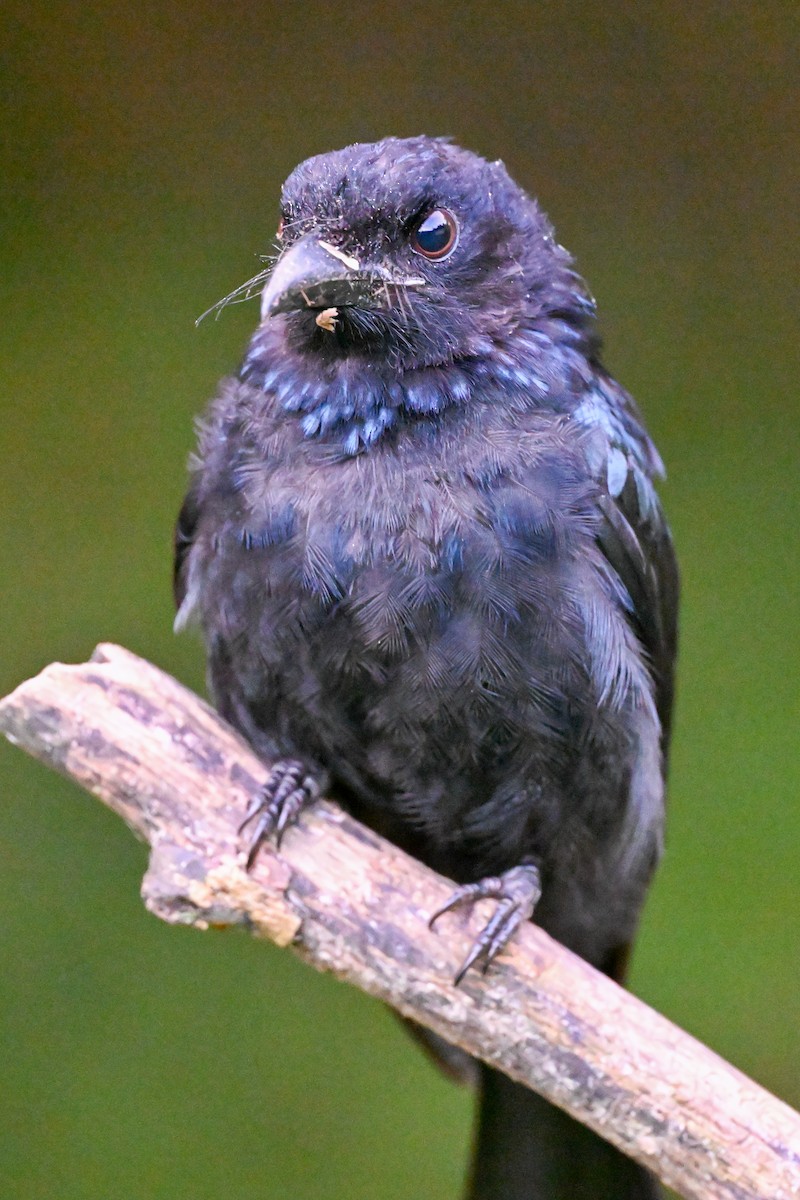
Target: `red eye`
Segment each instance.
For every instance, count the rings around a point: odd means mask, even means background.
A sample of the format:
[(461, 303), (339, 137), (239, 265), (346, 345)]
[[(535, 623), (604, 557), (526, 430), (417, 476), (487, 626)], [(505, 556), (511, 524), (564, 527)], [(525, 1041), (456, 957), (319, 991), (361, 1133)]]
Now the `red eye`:
[(458, 227), (455, 217), (446, 209), (438, 208), (427, 213), (417, 225), (411, 235), (410, 241), (412, 249), (429, 259), (435, 260), (445, 258), (454, 249), (458, 236)]

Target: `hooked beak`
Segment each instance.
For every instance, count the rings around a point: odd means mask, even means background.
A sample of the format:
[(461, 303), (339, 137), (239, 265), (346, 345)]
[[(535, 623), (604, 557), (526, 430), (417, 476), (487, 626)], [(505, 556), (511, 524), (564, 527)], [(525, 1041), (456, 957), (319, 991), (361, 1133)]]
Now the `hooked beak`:
[(382, 295), (386, 300), (388, 287), (424, 285), (424, 279), (393, 279), (376, 266), (364, 270), (358, 261), (338, 248), (309, 234), (284, 251), (276, 264), (262, 293), (261, 317), (264, 321), (278, 314), (305, 309), (327, 309), (376, 303)]

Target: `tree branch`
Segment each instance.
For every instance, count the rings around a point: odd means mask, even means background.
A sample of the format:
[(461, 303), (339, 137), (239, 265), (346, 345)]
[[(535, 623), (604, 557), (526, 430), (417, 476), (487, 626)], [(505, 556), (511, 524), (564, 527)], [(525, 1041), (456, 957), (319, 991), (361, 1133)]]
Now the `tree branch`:
[(249, 747), (201, 700), (152, 665), (113, 645), (100, 645), (89, 663), (75, 666), (53, 664), (0, 702), (0, 728), (8, 738), (102, 799), (152, 848), (142, 891), (147, 908), (167, 921), (206, 927), (234, 924), (295, 950), (316, 968), (333, 972), (545, 1096), (649, 1168), (685, 1197), (743, 1200), (789, 1200), (800, 1195), (800, 1116), (706, 1048), (529, 924), (485, 977), (472, 971), (458, 989), (451, 982), (466, 948), (485, 920), (486, 909), (443, 918), (431, 932), (426, 918), (444, 902), (453, 886), (325, 801), (318, 804), (286, 835), (280, 855), (265, 845), (252, 872), (247, 874), (236, 830), (248, 801), (269, 773)]

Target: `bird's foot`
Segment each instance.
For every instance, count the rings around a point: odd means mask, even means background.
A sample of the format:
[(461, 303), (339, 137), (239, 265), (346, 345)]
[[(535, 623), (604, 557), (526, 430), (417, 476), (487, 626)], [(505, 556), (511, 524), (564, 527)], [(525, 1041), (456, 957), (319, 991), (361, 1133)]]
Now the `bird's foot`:
[(265, 840), (274, 834), (278, 847), (287, 828), (296, 821), (303, 809), (316, 800), (320, 793), (319, 785), (302, 762), (292, 759), (282, 759), (274, 764), (268, 779), (250, 803), (238, 831), (240, 835), (250, 823), (255, 823), (247, 841), (247, 870), (253, 866), (259, 848)]
[(541, 896), (541, 882), (539, 870), (533, 863), (525, 863), (506, 871), (496, 877), (490, 877), (457, 888), (445, 905), (432, 915), (429, 922), (431, 928), (443, 914), (456, 908), (473, 904), (482, 899), (493, 899), (498, 902), (495, 911), (472, 946), (455, 977), (454, 983), (458, 985), (471, 967), (478, 964), (484, 974), (490, 964), (506, 945), (522, 922), (531, 918), (536, 904)]

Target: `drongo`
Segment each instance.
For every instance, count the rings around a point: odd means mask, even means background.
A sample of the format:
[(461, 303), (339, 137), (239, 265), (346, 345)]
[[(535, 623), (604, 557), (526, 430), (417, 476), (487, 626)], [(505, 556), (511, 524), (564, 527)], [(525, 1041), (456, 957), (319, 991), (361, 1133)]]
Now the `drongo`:
[[(634, 401), (602, 367), (593, 300), (538, 205), (504, 169), (442, 139), (422, 136), (355, 145), (302, 162), (283, 186), (276, 260), (229, 299), (261, 291), (261, 318), (236, 376), (223, 381), (200, 427), (199, 446), (176, 534), (177, 625), (199, 621), (207, 647), (210, 686), (219, 711), (276, 767), (244, 818), (251, 861), (264, 837), (278, 835), (321, 790), (458, 885), (448, 908), (490, 895), (497, 906), (458, 974), (490, 966), (521, 921), (531, 917), (561, 942), (619, 981), (661, 845), (676, 636), (677, 574), (670, 534), (654, 487), (663, 467)], [(481, 1096), (470, 1200), (630, 1200), (658, 1195), (652, 1178), (602, 1140), (506, 1077), (480, 1067)]]

